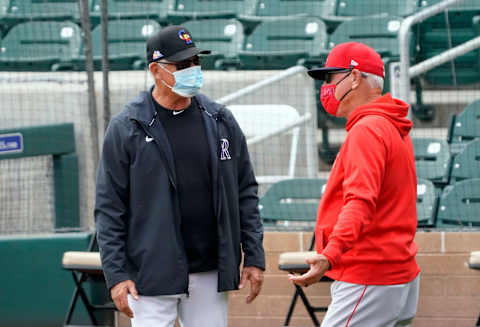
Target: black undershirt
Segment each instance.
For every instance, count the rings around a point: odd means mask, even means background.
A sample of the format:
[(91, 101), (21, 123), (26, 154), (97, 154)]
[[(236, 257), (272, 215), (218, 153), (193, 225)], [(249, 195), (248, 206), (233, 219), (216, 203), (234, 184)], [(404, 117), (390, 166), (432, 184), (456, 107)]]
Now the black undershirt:
[(177, 179), (181, 218), (181, 230), (189, 265), (189, 273), (203, 272), (217, 269), (218, 243), (216, 220), (213, 207), (212, 181), (210, 153), (202, 113), (194, 99), (189, 107), (175, 115), (173, 111), (165, 108), (160, 105), (153, 99), (160, 120), (165, 130), (173, 152)]

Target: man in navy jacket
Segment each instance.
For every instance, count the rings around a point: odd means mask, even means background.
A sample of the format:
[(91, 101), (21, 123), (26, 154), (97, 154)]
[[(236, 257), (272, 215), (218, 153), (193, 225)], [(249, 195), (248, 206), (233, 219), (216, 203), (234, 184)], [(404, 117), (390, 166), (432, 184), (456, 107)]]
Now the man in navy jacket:
[[(147, 61), (156, 84), (147, 92), (143, 92), (110, 122), (105, 137), (102, 155), (98, 169), (95, 213), (98, 242), (107, 285), (118, 309), (131, 317), (133, 326), (173, 326), (177, 315), (184, 327), (199, 326), (227, 326), (228, 292), (243, 287), (250, 281), (249, 303), (259, 294), (266, 262), (263, 247), (263, 230), (258, 211), (257, 184), (249, 157), (245, 138), (238, 124), (228, 109), (197, 92), (203, 84), (198, 55), (210, 53), (196, 47), (188, 30), (180, 26), (168, 26), (147, 40)], [(243, 251), (244, 256), (241, 277), (239, 270)]]

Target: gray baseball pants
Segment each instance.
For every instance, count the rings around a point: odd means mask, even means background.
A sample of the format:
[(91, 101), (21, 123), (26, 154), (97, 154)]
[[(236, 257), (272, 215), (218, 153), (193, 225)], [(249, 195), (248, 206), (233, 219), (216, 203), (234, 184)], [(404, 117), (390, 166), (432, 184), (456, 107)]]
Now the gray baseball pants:
[(419, 284), (420, 274), (415, 279), (410, 282), (405, 284), (389, 285), (361, 285), (338, 281), (333, 282), (331, 286), (332, 301), (322, 322), (321, 327), (395, 327), (399, 326), (408, 327), (412, 322), (416, 314), (419, 295)]

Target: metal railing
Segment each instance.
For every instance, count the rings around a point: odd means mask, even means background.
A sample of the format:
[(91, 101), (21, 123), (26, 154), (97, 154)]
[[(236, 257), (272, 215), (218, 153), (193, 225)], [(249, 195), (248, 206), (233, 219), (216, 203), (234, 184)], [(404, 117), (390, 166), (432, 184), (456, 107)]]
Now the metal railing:
[[(291, 129), (298, 127), (303, 124), (305, 125), (305, 144), (306, 152), (307, 174), (310, 177), (315, 177), (317, 174), (316, 159), (315, 128), (313, 126), (313, 132), (309, 132), (309, 126), (314, 116), (309, 111), (312, 106), (314, 107), (314, 97), (309, 97), (306, 102), (310, 104), (305, 109), (305, 114), (301, 116), (297, 120), (282, 128), (274, 131), (268, 134), (257, 136), (247, 140), (247, 145), (252, 145), (285, 132)], [(230, 103), (235, 100), (257, 91), (270, 85), (281, 81), (287, 78), (294, 76), (298, 74), (302, 74), (306, 76), (307, 68), (303, 66), (294, 66), (275, 75), (248, 86), (216, 100), (216, 102), (223, 104)]]
[(470, 51), (480, 48), (480, 37), (477, 37), (420, 63), (410, 67), (410, 47), (409, 40), (410, 30), (412, 26), (423, 21), (428, 18), (435, 15), (456, 4), (464, 0), (445, 0), (445, 1), (424, 9), (417, 13), (406, 18), (402, 23), (399, 32), (400, 61), (399, 70), (399, 85), (398, 89), (392, 92), (394, 96), (410, 103), (410, 79), (445, 63)]

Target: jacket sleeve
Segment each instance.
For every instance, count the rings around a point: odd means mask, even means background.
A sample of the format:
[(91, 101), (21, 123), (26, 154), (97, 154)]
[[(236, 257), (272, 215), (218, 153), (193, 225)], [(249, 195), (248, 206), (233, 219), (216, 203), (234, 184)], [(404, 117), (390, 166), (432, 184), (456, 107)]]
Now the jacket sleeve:
[(110, 289), (119, 282), (130, 279), (125, 269), (126, 257), (125, 245), (127, 230), (126, 220), (129, 189), (129, 156), (125, 146), (125, 140), (127, 133), (127, 127), (117, 119), (111, 121), (106, 132), (102, 153), (97, 173), (96, 188), (95, 215), (98, 245), (101, 256), (104, 273), (106, 280), (108, 289)]
[(258, 204), (258, 186), (250, 159), (245, 137), (237, 122), (234, 120), (240, 139), (240, 148), (238, 162), (238, 175), (239, 197), (240, 222), (242, 247), (244, 254), (244, 266), (255, 266), (265, 271), (265, 255), (263, 245), (263, 226), (260, 219)]
[(351, 249), (361, 234), (363, 229), (371, 223), (376, 209), (376, 204), (383, 180), (387, 155), (387, 150), (384, 141), (374, 127), (361, 124), (352, 128), (345, 143), (343, 167), (345, 176), (343, 184), (344, 195), (342, 208), (337, 222), (322, 253), (326, 256), (332, 267), (338, 262), (342, 254)]

